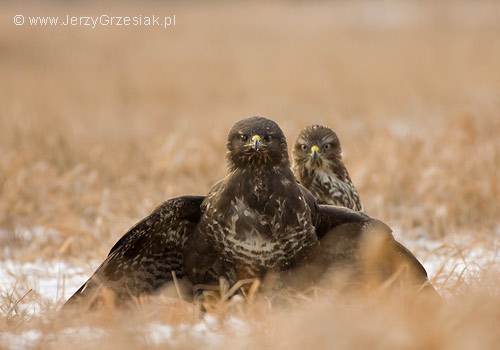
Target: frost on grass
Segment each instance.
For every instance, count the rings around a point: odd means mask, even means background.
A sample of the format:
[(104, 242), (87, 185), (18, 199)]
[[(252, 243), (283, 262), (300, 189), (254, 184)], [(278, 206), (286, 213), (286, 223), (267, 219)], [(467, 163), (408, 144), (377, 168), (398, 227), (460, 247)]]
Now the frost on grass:
[[(472, 239), (471, 236), (448, 236), (440, 240), (431, 240), (415, 234), (410, 234), (405, 237), (397, 237), (415, 252), (429, 272), (429, 276), (445, 299), (452, 294), (453, 288), (458, 283), (469, 283), (485, 270), (500, 266), (500, 257), (497, 237), (485, 237)], [(45, 261), (41, 260), (31, 263), (17, 263), (11, 260), (1, 261), (0, 278), (2, 295), (6, 295), (14, 289), (32, 289), (37, 298), (24, 299), (19, 302), (18, 311), (28, 310), (32, 317), (43, 317), (38, 314), (47, 302), (62, 304), (89, 276), (88, 269), (69, 265), (64, 261)], [(242, 318), (231, 316), (223, 321), (214, 316), (206, 315), (194, 323), (186, 322), (173, 324), (160, 320), (143, 320), (138, 323), (122, 325), (124, 334), (131, 338), (136, 346), (156, 346), (167, 345), (173, 347), (180, 347), (184, 344), (209, 344), (211, 349), (236, 341), (231, 334), (237, 334), (238, 342), (251, 343), (252, 339), (248, 322)], [(63, 344), (76, 343), (88, 341), (96, 342), (113, 339), (114, 333), (109, 324), (98, 326), (85, 325), (62, 328), (48, 335), (40, 332), (37, 328), (27, 329), (17, 332), (5, 332), (0, 338), (0, 344), (6, 348), (18, 349), (38, 346), (42, 340)], [(404, 333), (393, 335), (404, 338)], [(370, 329), (380, 327), (373, 323)]]
[(38, 296), (41, 302), (51, 301), (56, 303), (62, 300), (66, 300), (79, 286), (85, 282), (88, 277), (88, 270), (81, 267), (73, 266), (62, 260), (56, 261), (46, 261), (39, 259), (34, 262), (28, 262), (22, 263), (11, 260), (0, 261), (0, 293), (3, 295), (11, 294), (14, 289), (27, 292), (31, 290), (34, 294)]
[(35, 330), (29, 330), (18, 334), (12, 333), (5, 333), (0, 335), (0, 347), (13, 350), (22, 350), (32, 348), (38, 345), (40, 340), (43, 335), (41, 331)]
[(466, 235), (462, 234), (459, 235), (450, 233), (441, 240), (431, 239), (417, 232), (406, 232), (404, 235), (399, 233), (401, 231), (396, 229), (395, 238), (415, 252), (417, 256), (427, 270), (430, 281), (439, 287), (439, 291), (445, 296), (449, 293), (448, 288), (461, 283), (471, 283), (479, 276), (489, 271), (500, 271), (500, 235), (497, 233), (485, 235), (475, 234)]

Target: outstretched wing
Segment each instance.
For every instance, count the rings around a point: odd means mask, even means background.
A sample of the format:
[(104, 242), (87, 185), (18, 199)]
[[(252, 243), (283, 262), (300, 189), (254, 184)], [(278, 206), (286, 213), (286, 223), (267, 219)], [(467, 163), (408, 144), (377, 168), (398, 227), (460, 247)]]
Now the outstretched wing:
[(371, 218), (365, 214), (347, 209), (326, 205), (315, 205), (313, 212), (317, 234), (320, 239), (320, 246), (310, 255), (310, 261), (317, 269), (320, 265), (323, 270), (339, 267), (352, 269), (357, 278), (363, 278), (365, 282), (379, 285), (392, 280), (400, 285), (422, 287), (436, 293), (432, 286), (428, 283), (426, 270), (414, 255), (405, 247), (394, 239), (391, 229), (384, 223), (378, 220)]
[(66, 305), (82, 300), (91, 305), (98, 299), (105, 290), (111, 292), (116, 299), (121, 300), (144, 294), (150, 294), (173, 280), (173, 273), (179, 278), (183, 278), (185, 256), (184, 247), (189, 239), (196, 236), (196, 228), (201, 216), (200, 206), (205, 196), (184, 196), (171, 199), (158, 206), (150, 215), (139, 222), (120, 238), (110, 251), (108, 256), (86, 283), (67, 301)]

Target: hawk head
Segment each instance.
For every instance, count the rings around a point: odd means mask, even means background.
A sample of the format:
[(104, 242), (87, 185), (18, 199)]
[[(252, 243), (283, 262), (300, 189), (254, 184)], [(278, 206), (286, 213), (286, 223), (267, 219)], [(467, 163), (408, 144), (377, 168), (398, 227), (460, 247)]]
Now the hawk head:
[(332, 130), (327, 127), (318, 125), (313, 125), (305, 128), (299, 135), (297, 139), (292, 152), (293, 156), (294, 165), (303, 168), (312, 170), (324, 168), (325, 170), (333, 168), (338, 164), (342, 162), (342, 152), (340, 142), (336, 134)]
[(282, 131), (278, 125), (273, 121), (269, 119), (261, 117), (250, 117), (239, 121), (233, 125), (228, 135), (227, 142), (227, 156), (229, 168), (233, 170), (238, 168), (242, 169), (264, 167), (269, 167), (281, 165), (289, 166), (289, 161), (286, 140)]

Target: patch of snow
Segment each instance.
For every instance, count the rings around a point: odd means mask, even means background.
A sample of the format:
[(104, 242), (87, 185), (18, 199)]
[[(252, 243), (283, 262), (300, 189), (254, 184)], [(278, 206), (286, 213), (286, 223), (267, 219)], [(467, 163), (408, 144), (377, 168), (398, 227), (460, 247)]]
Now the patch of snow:
[(487, 236), (483, 236), (479, 238), (472, 235), (448, 235), (441, 239), (431, 239), (420, 232), (400, 234), (400, 230), (395, 230), (394, 237), (414, 253), (428, 272), (429, 279), (438, 282), (447, 281), (447, 283), (454, 282), (469, 282), (483, 272), (489, 270), (493, 265), (500, 266), (500, 243), (495, 235)]
[(155, 323), (150, 323), (146, 330), (146, 339), (149, 344), (160, 345), (166, 343), (172, 339), (173, 329), (171, 326), (165, 324)]
[(42, 332), (35, 330), (28, 330), (18, 334), (12, 333), (8, 333), (0, 334), (0, 347), (12, 350), (24, 350), (30, 348), (34, 348), (40, 341), (42, 337)]
[[(202, 344), (209, 344), (216, 349), (218, 344), (222, 344), (227, 336), (232, 336), (236, 331), (240, 335), (247, 335), (245, 332), (241, 333), (239, 331), (247, 328), (244, 321), (235, 317), (231, 317), (222, 325), (220, 321), (215, 317), (207, 315), (201, 321), (193, 325), (182, 324), (176, 327), (171, 326), (159, 323), (149, 323), (145, 329), (145, 338), (149, 345), (157, 345), (167, 344), (175, 348), (178, 345), (182, 344), (182, 340), (188, 339), (196, 341)], [(223, 332), (223, 328), (229, 330), (229, 334)]]
[(63, 260), (45, 261), (40, 259), (33, 262), (29, 262), (21, 263), (11, 260), (0, 261), (0, 294), (11, 294), (15, 288), (22, 294), (31, 289), (44, 301), (49, 301), (56, 302), (61, 299), (66, 299), (84, 283), (89, 276), (89, 271), (81, 267), (72, 266)]
[[(500, 265), (500, 244), (497, 232), (489, 236), (479, 238), (472, 235), (449, 235), (441, 239), (430, 239), (426, 233), (418, 230), (402, 233), (401, 229), (396, 228), (393, 235), (417, 256), (427, 270), (430, 279), (446, 284), (455, 281), (468, 281), (484, 270), (490, 268), (493, 264)], [(37, 298), (27, 301), (28, 297), (17, 305), (26, 311), (29, 307), (35, 313), (39, 311), (42, 302), (56, 302), (66, 299), (85, 282), (93, 271), (90, 267), (74, 266), (65, 261), (59, 260), (46, 261), (38, 260), (34, 262), (22, 263), (11, 260), (0, 261), (0, 293), (10, 295), (14, 289), (20, 296), (32, 288)], [(247, 338), (251, 337), (247, 322), (234, 316), (222, 321), (215, 317), (207, 315), (201, 321), (193, 325), (185, 324), (174, 326), (157, 322), (148, 323), (139, 329), (141, 338), (148, 346), (158, 346), (181, 347), (185, 340), (206, 344), (211, 348), (216, 348), (236, 334)], [(105, 328), (85, 326), (68, 328), (44, 338), (40, 331), (33, 329), (18, 333), (5, 333), (0, 335), (0, 348), (16, 349), (35, 348), (43, 341), (60, 338), (93, 339), (111, 336)], [(446, 287), (439, 291), (446, 294)]]
[(180, 330), (187, 331), (186, 335), (190, 338), (199, 341), (208, 342), (211, 344), (219, 344), (222, 339), (222, 335), (219, 333), (220, 327), (219, 321), (214, 316), (206, 315), (202, 321), (192, 326), (180, 325)]
[[(140, 328), (143, 332), (137, 333), (137, 329), (132, 330), (134, 334), (138, 334), (150, 346), (156, 346), (167, 345), (174, 348), (179, 347), (187, 340), (189, 343), (196, 342), (200, 344), (205, 344), (211, 348), (216, 348), (226, 340), (236, 334), (241, 335), (245, 337), (249, 335), (245, 330), (249, 327), (246, 322), (233, 316), (222, 324), (217, 318), (207, 315), (204, 319), (194, 325), (182, 324), (177, 326), (173, 326), (156, 322), (149, 323)], [(82, 326), (84, 327), (69, 327), (62, 330), (57, 333), (51, 333), (45, 336), (44, 341), (56, 340), (61, 343), (90, 340), (94, 341), (99, 338), (109, 337), (112, 334), (104, 328), (100, 327)], [(19, 333), (5, 333), (0, 335), (0, 348), (6, 348), (15, 350), (20, 349), (35, 348), (40, 345), (43, 334), (37, 330), (29, 330)]]
[(92, 339), (101, 338), (109, 335), (105, 329), (97, 327), (84, 326), (82, 327), (73, 327), (67, 328), (62, 330), (59, 334), (65, 337), (77, 338), (86, 339)]

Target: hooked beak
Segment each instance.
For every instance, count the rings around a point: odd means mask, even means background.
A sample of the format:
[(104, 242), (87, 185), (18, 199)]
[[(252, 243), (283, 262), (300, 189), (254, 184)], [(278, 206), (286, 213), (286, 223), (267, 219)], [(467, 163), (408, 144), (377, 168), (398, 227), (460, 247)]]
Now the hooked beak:
[(319, 151), (319, 147), (315, 145), (316, 146), (311, 147), (311, 154), (310, 154), (313, 159), (313, 161), (316, 161), (319, 157), (320, 153)]
[(261, 144), (261, 139), (259, 135), (253, 135), (251, 139), (252, 141), (252, 147), (255, 149), (253, 150), (258, 150)]

